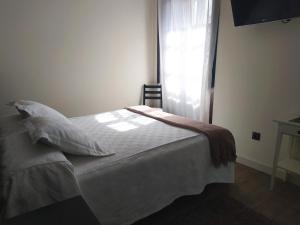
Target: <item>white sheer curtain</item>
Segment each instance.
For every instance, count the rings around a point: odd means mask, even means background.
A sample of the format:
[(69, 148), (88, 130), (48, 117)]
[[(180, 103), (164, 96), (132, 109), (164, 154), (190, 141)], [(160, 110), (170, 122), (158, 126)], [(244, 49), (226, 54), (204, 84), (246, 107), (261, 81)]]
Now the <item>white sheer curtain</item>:
[(209, 123), (210, 89), (212, 74), (212, 69), (215, 50), (216, 39), (219, 11), (219, 0), (158, 0), (159, 35), (160, 43), (160, 73), (163, 90), (163, 96), (164, 110), (168, 112)]

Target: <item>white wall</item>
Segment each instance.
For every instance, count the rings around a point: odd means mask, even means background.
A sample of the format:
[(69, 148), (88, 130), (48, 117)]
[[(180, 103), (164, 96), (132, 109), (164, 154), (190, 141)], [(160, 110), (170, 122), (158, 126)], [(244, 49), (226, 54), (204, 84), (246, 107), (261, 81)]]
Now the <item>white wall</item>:
[[(214, 123), (229, 128), (235, 136), (237, 147), (238, 156), (255, 161), (263, 165), (271, 166), (273, 157), (276, 132), (276, 127), (272, 120), (276, 118), (286, 118), (300, 116), (300, 19), (294, 19), (288, 24), (284, 24), (280, 22), (274, 22), (234, 28), (230, 0), (221, 0), (222, 2), (218, 50), (216, 80), (214, 108)], [(251, 131), (259, 131), (262, 135), (260, 142), (251, 140)]]
[(11, 111), (2, 104), (15, 99), (32, 99), (51, 105), (69, 116), (76, 116), (110, 110), (138, 104), (140, 99), (142, 83), (154, 82), (156, 75), (156, 7), (154, 0), (0, 0), (0, 114), (5, 114)]

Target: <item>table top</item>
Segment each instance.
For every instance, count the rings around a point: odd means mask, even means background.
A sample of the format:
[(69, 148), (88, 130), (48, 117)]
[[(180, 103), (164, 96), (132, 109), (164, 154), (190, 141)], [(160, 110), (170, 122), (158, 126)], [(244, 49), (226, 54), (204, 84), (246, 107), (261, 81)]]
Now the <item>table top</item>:
[(300, 123), (300, 117), (290, 120), (290, 122), (299, 123)]
[(284, 124), (293, 126), (300, 127), (300, 117), (297, 118), (289, 120), (272, 120), (275, 122), (280, 124)]

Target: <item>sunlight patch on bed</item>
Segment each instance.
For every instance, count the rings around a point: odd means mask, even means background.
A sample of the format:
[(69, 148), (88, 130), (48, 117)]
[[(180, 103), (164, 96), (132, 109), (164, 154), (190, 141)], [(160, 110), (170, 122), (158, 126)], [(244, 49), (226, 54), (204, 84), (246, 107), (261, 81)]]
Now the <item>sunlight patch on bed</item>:
[(130, 111), (129, 111), (125, 109), (121, 109), (123, 110), (119, 110), (115, 113), (118, 113), (122, 118), (126, 118), (133, 115), (132, 114)]
[(138, 117), (136, 118), (131, 120), (131, 122), (137, 123), (141, 125), (148, 125), (154, 122), (154, 120), (150, 118), (146, 117), (144, 117), (140, 116), (142, 117)]
[(110, 128), (111, 128), (118, 131), (123, 132), (138, 128), (138, 127), (130, 123), (126, 122), (118, 122), (120, 123), (116, 123), (109, 125), (106, 126)]
[(110, 113), (101, 113), (103, 114), (99, 114), (95, 116), (96, 121), (100, 123), (106, 123), (116, 121), (119, 119), (117, 117)]

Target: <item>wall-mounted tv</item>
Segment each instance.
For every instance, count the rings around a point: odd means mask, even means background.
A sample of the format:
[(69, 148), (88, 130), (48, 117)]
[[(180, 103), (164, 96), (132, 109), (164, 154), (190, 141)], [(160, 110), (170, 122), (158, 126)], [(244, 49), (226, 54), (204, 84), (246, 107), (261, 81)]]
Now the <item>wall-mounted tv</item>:
[(300, 17), (300, 0), (231, 0), (234, 22), (235, 26), (239, 26), (259, 23), (272, 21), (279, 20), (283, 20), (292, 18), (296, 17)]

